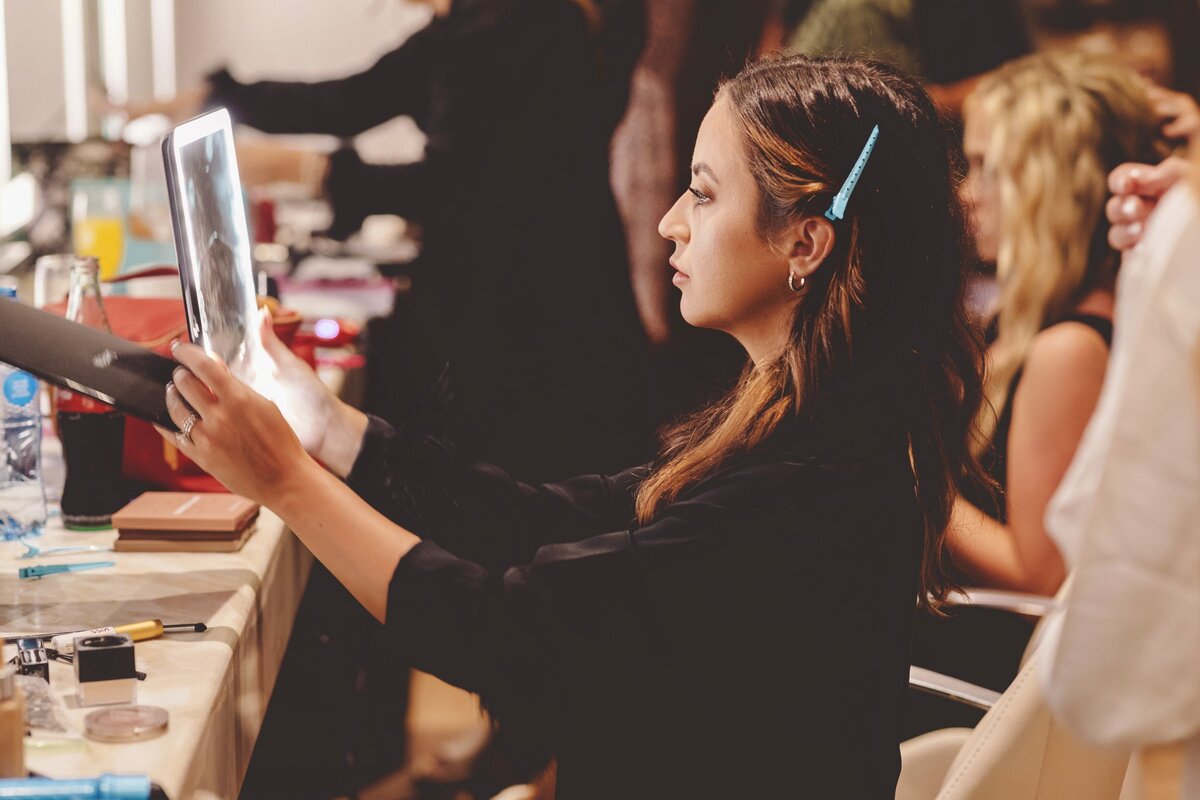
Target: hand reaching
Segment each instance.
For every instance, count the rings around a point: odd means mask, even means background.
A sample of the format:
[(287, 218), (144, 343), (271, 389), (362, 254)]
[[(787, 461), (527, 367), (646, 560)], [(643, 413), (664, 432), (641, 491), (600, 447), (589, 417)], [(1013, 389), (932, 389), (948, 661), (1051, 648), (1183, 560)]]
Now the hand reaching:
[(208, 98), (210, 87), (205, 83), (182, 91), (170, 99), (153, 101), (140, 104), (131, 104), (125, 108), (130, 120), (152, 114), (163, 114), (173, 123), (179, 123), (199, 114)]
[(1192, 140), (1200, 130), (1200, 108), (1193, 97), (1186, 93), (1169, 90), (1158, 86), (1149, 86), (1148, 95), (1156, 113), (1164, 120), (1162, 131), (1167, 138)]
[(1117, 250), (1128, 250), (1139, 242), (1144, 231), (1146, 221), (1163, 195), (1193, 168), (1188, 162), (1178, 157), (1171, 157), (1157, 165), (1128, 163), (1118, 166), (1109, 176), (1109, 187), (1113, 194), (1106, 206), (1106, 213), (1111, 226), (1108, 237), (1110, 245)]

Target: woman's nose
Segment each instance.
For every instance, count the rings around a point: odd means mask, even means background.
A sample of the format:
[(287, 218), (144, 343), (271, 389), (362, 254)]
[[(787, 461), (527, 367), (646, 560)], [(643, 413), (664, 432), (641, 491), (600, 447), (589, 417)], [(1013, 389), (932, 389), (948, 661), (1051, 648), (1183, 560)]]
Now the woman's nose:
[(686, 241), (688, 231), (685, 216), (682, 212), (681, 204), (684, 199), (682, 195), (659, 222), (658, 229), (659, 234), (665, 239), (673, 241)]

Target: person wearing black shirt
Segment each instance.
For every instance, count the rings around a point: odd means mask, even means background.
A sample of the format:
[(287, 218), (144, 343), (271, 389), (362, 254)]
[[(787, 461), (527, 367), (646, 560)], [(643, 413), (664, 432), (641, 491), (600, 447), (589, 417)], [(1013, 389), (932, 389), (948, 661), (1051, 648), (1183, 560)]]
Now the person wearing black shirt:
[[(328, 160), (323, 188), (334, 213), (332, 233), (342, 237), (357, 229), (367, 214), (394, 213), (420, 224), (422, 256), (412, 267), (413, 286), (389, 319), (369, 326), (365, 405), (383, 418), (411, 422), (416, 418), (454, 440), (461, 453), (502, 463), (523, 479), (545, 480), (589, 469), (616, 470), (653, 453), (653, 424), (644, 339), (633, 302), (623, 234), (609, 185), (607, 144), (625, 107), (630, 73), (641, 49), (643, 0), (436, 0), (433, 21), (358, 75), (312, 83), (279, 81), (239, 82), (225, 70), (211, 75), (195, 105), (227, 107), (236, 122), (274, 133), (325, 133), (345, 139), (399, 115), (411, 115), (428, 138), (423, 159), (407, 165), (366, 164), (346, 145)], [(402, 737), (404, 690), (378, 684), (380, 671), (397, 668), (375, 625), (319, 566), (314, 570), (248, 783), (256, 785), (282, 771), (279, 765), (303, 753), (289, 795), (346, 793), (395, 765), (385, 754)], [(302, 713), (322, 719), (321, 735), (296, 738), (299, 699), (313, 696), (312, 674), (326, 675), (321, 708)], [(334, 745), (344, 729), (355, 746)]]
[(981, 76), (1033, 49), (1024, 7), (1021, 0), (785, 0), (783, 10), (784, 21), (796, 24), (789, 43), (790, 49), (812, 55), (851, 54), (881, 59), (923, 80), (934, 98), (953, 114), (960, 115), (963, 102)]
[[(696, 140), (690, 186), (659, 224), (675, 248), (671, 262), (685, 320), (731, 334), (748, 353), (746, 372), (730, 395), (669, 431), (657, 461), (606, 477), (594, 473), (541, 486), (521, 482), (497, 466), (469, 463), (449, 443), (415, 424), (395, 427), (326, 398), (331, 433), (316, 453), (331, 471), (306, 454), (279, 411), (190, 344), (174, 350), (181, 363), (166, 397), (173, 419), (193, 432), (177, 440), (184, 451), (235, 491), (271, 506), (422, 667), (478, 694), (503, 727), (558, 756), (558, 798), (893, 797), (899, 767), (898, 745), (913, 612), (944, 598), (943, 538), (958, 476), (975, 465), (967, 443), (981, 394), (982, 348), (964, 309), (965, 233), (951, 170), (951, 138), (928, 95), (911, 79), (884, 65), (857, 60), (793, 57), (754, 64), (722, 86)], [(266, 333), (284, 385), (298, 393), (321, 396), (313, 375)]]
[(341, 238), (355, 231), (368, 214), (396, 214), (421, 225), (422, 254), (413, 268), (413, 289), (368, 347), (368, 408), (393, 421), (421, 406), (466, 452), (503, 463), (523, 478), (541, 480), (593, 468), (613, 470), (653, 452), (653, 425), (645, 337), (634, 306), (623, 233), (609, 183), (608, 143), (628, 99), (628, 81), (642, 44), (642, 0), (442, 0), (431, 23), (362, 73), (324, 82), (238, 82), (224, 69), (209, 76), (202, 105), (227, 107), (235, 121), (269, 133), (319, 133), (350, 137), (402, 114), (413, 117), (427, 138), (423, 159), (409, 164), (365, 164), (349, 145), (329, 157), (323, 188), (335, 215), (330, 232)]

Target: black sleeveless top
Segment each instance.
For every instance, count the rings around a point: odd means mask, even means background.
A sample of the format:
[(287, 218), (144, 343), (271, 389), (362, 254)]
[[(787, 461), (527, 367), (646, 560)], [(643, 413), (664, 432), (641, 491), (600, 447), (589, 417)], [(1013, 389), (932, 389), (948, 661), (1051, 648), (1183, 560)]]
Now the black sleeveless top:
[[(964, 486), (961, 493), (966, 499), (990, 516), (1003, 524), (1007, 523), (1006, 491), (1007, 487), (1007, 452), (1013, 412), (1013, 401), (1023, 374), (1023, 366), (1016, 371), (1009, 385), (1005, 401), (994, 432), (991, 445), (981, 458), (982, 466), (999, 488), (999, 492), (995, 496), (977, 486)], [(1106, 346), (1111, 347), (1113, 328), (1111, 320), (1100, 316), (1080, 314), (1070, 314), (1046, 326), (1042, 330), (1064, 323), (1075, 322), (1088, 326), (1104, 339)]]

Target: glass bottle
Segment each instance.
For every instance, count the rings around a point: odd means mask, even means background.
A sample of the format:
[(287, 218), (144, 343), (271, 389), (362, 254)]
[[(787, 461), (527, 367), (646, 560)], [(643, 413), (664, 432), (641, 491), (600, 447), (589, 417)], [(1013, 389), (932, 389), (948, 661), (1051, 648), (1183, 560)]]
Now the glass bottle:
[[(124, 415), (113, 407), (76, 392), (60, 388), (56, 395), (56, 423), (62, 444), (66, 475), (61, 502), (62, 519), (67, 528), (77, 530), (98, 530), (111, 528), (111, 515), (123, 506), (126, 498), (121, 478), (124, 440)], [(100, 290), (99, 265), (95, 257), (80, 257), (72, 265), (66, 317), (75, 322), (112, 332)]]

